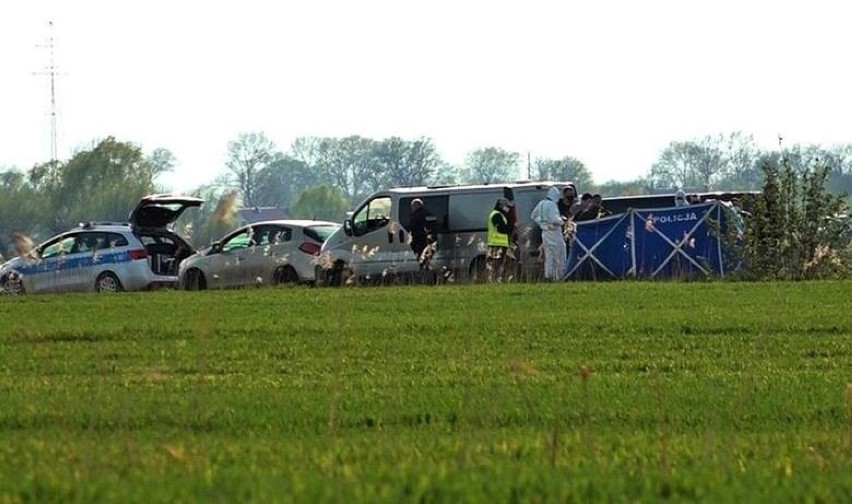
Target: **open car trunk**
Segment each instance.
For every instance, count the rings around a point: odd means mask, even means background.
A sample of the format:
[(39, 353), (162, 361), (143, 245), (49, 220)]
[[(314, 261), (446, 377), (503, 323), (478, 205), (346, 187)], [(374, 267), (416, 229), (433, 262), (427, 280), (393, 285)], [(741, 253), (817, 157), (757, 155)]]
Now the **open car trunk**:
[(194, 253), (194, 249), (170, 229), (178, 217), (188, 208), (201, 206), (203, 199), (193, 197), (169, 195), (153, 195), (144, 197), (129, 216), (129, 221), (135, 233), (140, 239), (146, 250), (150, 267), (156, 275), (173, 277), (177, 276), (180, 262)]
[(177, 276), (180, 262), (194, 253), (193, 248), (174, 233), (168, 232), (147, 231), (139, 233), (139, 237), (144, 246), (148, 256), (148, 261), (152, 270), (156, 275), (169, 276)]

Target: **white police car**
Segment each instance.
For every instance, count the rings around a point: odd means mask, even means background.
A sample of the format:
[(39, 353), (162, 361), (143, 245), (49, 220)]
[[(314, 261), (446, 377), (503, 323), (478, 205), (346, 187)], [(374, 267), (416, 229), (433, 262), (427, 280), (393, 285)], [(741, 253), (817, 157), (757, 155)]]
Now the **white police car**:
[(0, 291), (10, 294), (83, 291), (108, 292), (142, 290), (157, 286), (176, 286), (179, 262), (195, 253), (190, 245), (169, 228), (186, 208), (200, 206), (204, 200), (192, 197), (165, 195), (145, 196), (130, 214), (128, 223), (82, 223), (79, 227), (54, 237), (25, 254), (0, 265)]

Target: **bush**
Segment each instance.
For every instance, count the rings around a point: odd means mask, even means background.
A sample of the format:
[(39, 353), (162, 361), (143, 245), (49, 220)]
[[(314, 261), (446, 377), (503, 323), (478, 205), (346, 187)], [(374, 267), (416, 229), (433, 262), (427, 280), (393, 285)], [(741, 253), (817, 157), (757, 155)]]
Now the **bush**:
[(750, 279), (769, 280), (794, 280), (845, 277), (852, 273), (852, 250), (850, 246), (849, 217), (846, 212), (844, 198), (830, 194), (825, 185), (830, 168), (818, 159), (803, 168), (796, 169), (783, 156), (780, 162), (766, 161), (762, 166), (764, 177), (763, 193), (754, 200), (753, 211), (740, 244), (741, 250), (732, 254), (744, 263), (743, 275)]

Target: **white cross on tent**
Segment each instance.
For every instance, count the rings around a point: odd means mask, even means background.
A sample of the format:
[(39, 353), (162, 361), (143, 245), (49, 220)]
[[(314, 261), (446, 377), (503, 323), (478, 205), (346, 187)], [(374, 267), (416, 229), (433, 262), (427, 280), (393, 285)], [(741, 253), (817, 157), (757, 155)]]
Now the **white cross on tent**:
[[(679, 255), (684, 257), (704, 274), (710, 274), (707, 268), (699, 263), (684, 250), (684, 245), (688, 244), (696, 231), (715, 212), (718, 221), (718, 215), (719, 203), (715, 202), (707, 205), (700, 205), (690, 207), (691, 210), (698, 210), (705, 206), (706, 211), (689, 230), (684, 234), (682, 239), (676, 241), (671, 239), (654, 225), (645, 226), (645, 230), (652, 231), (658, 235), (673, 248), (668, 255), (650, 275), (653, 278), (677, 256)], [(644, 216), (639, 211), (632, 211), (636, 218), (632, 221), (634, 225), (634, 229), (641, 229), (641, 225), (636, 224), (646, 223), (653, 218), (653, 212), (645, 212)], [(724, 275), (723, 269), (720, 274)], [(633, 245), (635, 250), (635, 239)], [(724, 268), (721, 264), (719, 268)]]
[(582, 266), (585, 261), (592, 261), (596, 264), (612, 277), (617, 278), (617, 275), (606, 266), (594, 253), (620, 226), (623, 221), (631, 216), (633, 212), (627, 212), (620, 216), (616, 216), (598, 221), (613, 220), (614, 222), (608, 231), (589, 248), (581, 241), (579, 232), (573, 237), (572, 246), (577, 246), (583, 251), (584, 255), (578, 257), (576, 264), (566, 272), (565, 278), (569, 277), (576, 272), (578, 268)]

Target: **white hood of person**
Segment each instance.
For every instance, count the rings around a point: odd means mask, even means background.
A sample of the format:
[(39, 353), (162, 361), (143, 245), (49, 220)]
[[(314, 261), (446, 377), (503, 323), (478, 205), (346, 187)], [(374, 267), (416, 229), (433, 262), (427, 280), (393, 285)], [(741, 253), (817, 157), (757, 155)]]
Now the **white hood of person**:
[(560, 192), (559, 190), (556, 186), (552, 186), (548, 189), (547, 194), (547, 199), (556, 202), (560, 199)]

